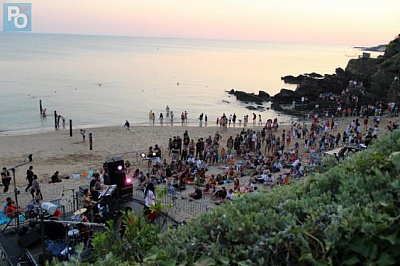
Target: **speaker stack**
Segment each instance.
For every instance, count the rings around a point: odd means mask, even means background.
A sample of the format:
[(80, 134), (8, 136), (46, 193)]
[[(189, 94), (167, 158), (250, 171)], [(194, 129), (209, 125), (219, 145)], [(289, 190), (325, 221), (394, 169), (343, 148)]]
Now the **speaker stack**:
[(104, 178), (104, 184), (107, 185), (117, 185), (118, 189), (118, 197), (121, 198), (132, 197), (133, 195), (133, 185), (131, 184), (127, 184), (126, 179), (126, 171), (124, 161), (121, 157), (114, 157), (107, 160), (104, 165), (107, 171), (107, 178)]

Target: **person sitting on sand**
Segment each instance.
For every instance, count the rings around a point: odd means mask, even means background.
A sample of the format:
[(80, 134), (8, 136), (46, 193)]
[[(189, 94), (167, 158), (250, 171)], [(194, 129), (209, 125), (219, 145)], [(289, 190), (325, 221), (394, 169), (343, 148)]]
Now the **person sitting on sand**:
[(215, 199), (224, 200), (226, 198), (227, 194), (226, 188), (224, 187), (220, 188), (222, 189), (217, 189), (217, 191), (212, 195)]
[(244, 193), (248, 193), (253, 192), (254, 188), (254, 184), (252, 179), (250, 178), (246, 184), (245, 186), (240, 189), (240, 192)]
[(61, 178), (59, 176), (59, 171), (57, 171), (52, 175), (51, 179), (52, 183), (55, 183), (62, 182)]
[(207, 192), (212, 189), (214, 192), (215, 190), (215, 186), (216, 188), (217, 182), (215, 176), (216, 175), (210, 175), (212, 176), (208, 179), (207, 180), (205, 188), (205, 192), (206, 190)]
[(263, 184), (266, 186), (272, 187), (276, 184), (274, 176), (272, 174), (268, 174), (267, 179), (266, 177), (266, 182)]
[(144, 174), (143, 171), (140, 171), (140, 172), (137, 177), (139, 182), (139, 187), (145, 187), (147, 183), (147, 175)]
[(233, 182), (234, 184), (234, 189), (233, 187), (234, 192), (239, 192), (240, 190), (240, 183), (239, 178), (235, 178)]
[(231, 167), (228, 172), (227, 175), (230, 180), (234, 180), (237, 176), (237, 174), (235, 170), (234, 171), (233, 167)]
[(256, 178), (257, 181), (261, 183), (265, 183), (267, 181), (267, 177), (269, 172), (269, 170), (264, 170), (259, 177)]
[(226, 196), (225, 200), (229, 201), (233, 201), (235, 197), (233, 189), (229, 189), (229, 190)]
[(193, 193), (189, 194), (190, 197), (194, 199), (201, 199), (203, 195), (202, 196), (202, 191), (200, 187), (196, 185), (194, 186), (195, 190)]

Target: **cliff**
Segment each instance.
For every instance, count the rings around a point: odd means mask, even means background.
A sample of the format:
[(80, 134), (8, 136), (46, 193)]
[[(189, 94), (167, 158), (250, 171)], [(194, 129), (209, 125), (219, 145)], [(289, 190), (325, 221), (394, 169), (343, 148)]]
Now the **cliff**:
[(322, 78), (317, 75), (304, 74), (296, 77), (290, 76), (281, 77), (287, 83), (298, 84), (298, 88), (294, 91), (290, 92), (286, 89), (282, 89), (280, 93), (272, 97), (275, 106), (279, 103), (289, 104), (294, 100), (298, 103), (302, 96), (306, 97), (311, 101), (318, 101), (320, 94), (327, 94), (331, 93), (339, 96), (343, 90), (347, 88), (350, 80), (356, 81), (360, 84), (362, 82), (364, 88), (363, 97), (363, 104), (374, 104), (378, 101), (385, 103), (391, 101), (400, 103), (400, 86), (398, 78), (400, 75), (400, 35), (399, 35), (387, 45), (384, 55), (377, 58), (365, 58), (351, 59), (344, 70), (341, 68), (337, 68), (334, 74), (326, 74)]

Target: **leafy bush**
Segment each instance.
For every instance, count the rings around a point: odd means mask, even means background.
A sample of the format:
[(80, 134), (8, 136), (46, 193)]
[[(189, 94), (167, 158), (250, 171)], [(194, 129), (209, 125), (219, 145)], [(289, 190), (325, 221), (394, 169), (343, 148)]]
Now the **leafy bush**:
[(145, 260), (148, 264), (167, 265), (201, 265), (312, 265), (316, 264), (325, 265), (393, 265), (400, 262), (400, 217), (399, 212), (400, 176), (399, 169), (400, 131), (396, 131), (377, 141), (365, 151), (323, 173), (308, 177), (305, 181), (257, 194), (246, 196), (232, 203), (216, 208), (192, 221), (187, 227), (180, 227), (178, 231), (171, 232), (161, 235), (157, 248), (153, 248)]

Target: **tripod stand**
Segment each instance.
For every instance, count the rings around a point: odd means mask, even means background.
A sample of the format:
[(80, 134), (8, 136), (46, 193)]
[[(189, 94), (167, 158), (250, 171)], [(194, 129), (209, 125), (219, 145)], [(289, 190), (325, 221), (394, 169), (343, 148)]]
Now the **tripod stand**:
[[(31, 162), (32, 160), (32, 154), (30, 154), (25, 158), (24, 162), (21, 163), (11, 168), (6, 170), (7, 171), (12, 171), (13, 177), (14, 193), (16, 210), (17, 212), (16, 213), (11, 219), (2, 231), (2, 233), (10, 226), (12, 225), (14, 219), (16, 219), (16, 223), (15, 232), (17, 232), (19, 231), (20, 219), (20, 213), (18, 201), (18, 196), (19, 192), (16, 185), (16, 180), (15, 173), (16, 169)], [(28, 159), (28, 161), (25, 160)]]

